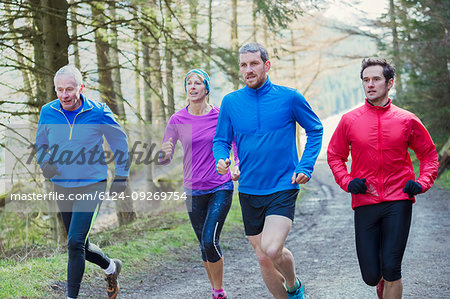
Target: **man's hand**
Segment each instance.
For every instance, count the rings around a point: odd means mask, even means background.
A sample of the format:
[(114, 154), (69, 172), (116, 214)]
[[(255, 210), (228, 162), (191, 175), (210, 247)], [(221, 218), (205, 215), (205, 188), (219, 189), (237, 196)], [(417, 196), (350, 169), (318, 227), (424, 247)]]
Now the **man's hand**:
[(237, 181), (238, 180), (240, 175), (240, 171), (238, 166), (235, 166), (233, 172), (231, 173), (231, 177), (233, 181)]
[(405, 188), (403, 188), (403, 190), (404, 193), (408, 194), (409, 198), (411, 198), (416, 195), (422, 192), (423, 189), (421, 185), (418, 183), (412, 180), (410, 180), (406, 183)]
[(226, 174), (230, 165), (230, 160), (227, 158), (226, 160), (220, 159), (217, 164), (216, 169), (219, 174), (224, 175)]
[(117, 194), (122, 192), (125, 191), (125, 190), (127, 186), (127, 177), (121, 176), (115, 176), (110, 188), (110, 193), (115, 193)]
[(171, 154), (172, 154), (174, 145), (173, 144), (172, 138), (168, 138), (170, 139), (162, 144), (160, 152), (164, 153), (163, 154), (160, 158), (166, 160), (169, 158), (170, 158)]
[(291, 181), (292, 184), (296, 183), (299, 184), (304, 184), (308, 182), (309, 181), (309, 177), (306, 175), (302, 173), (298, 173), (297, 175), (294, 171)]
[(348, 191), (353, 194), (365, 194), (367, 190), (366, 181), (366, 179), (365, 178), (361, 179), (357, 178), (354, 178), (348, 185)]
[(62, 174), (58, 171), (58, 167), (55, 164), (55, 163), (49, 160), (42, 163), (42, 167), (41, 167), (43, 174), (45, 178), (50, 179), (56, 175), (60, 175)]

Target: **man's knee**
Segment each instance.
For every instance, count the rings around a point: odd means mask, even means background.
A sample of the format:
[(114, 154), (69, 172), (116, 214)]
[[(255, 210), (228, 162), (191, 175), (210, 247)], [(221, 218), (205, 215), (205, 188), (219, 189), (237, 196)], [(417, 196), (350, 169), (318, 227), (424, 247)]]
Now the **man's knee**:
[(254, 250), (257, 259), (261, 267), (272, 267), (273, 265), (272, 261), (263, 249), (260, 236), (248, 236), (248, 238)]
[(262, 244), (262, 250), (267, 257), (273, 261), (275, 261), (279, 259), (282, 254), (283, 246), (279, 246), (276, 244), (272, 244)]
[(256, 252), (256, 257), (260, 266), (264, 268), (267, 267), (273, 267), (273, 264), (270, 258), (262, 251), (258, 252)]

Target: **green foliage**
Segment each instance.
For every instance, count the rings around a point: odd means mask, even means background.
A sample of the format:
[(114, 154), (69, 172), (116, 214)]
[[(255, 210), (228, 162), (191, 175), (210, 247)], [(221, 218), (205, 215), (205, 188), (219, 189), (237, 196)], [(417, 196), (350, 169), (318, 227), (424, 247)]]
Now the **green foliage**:
[[(195, 258), (199, 258), (198, 245), (196, 238), (189, 221), (186, 212), (177, 212), (164, 215), (139, 219), (131, 224), (111, 230), (105, 231), (91, 236), (91, 242), (97, 244), (110, 256), (121, 259), (128, 266), (123, 268), (122, 276), (131, 278), (141, 272), (157, 271), (158, 267), (166, 265), (169, 260), (175, 260), (187, 254)], [(51, 285), (65, 280), (67, 253), (53, 255), (49, 258), (34, 258), (23, 261), (12, 259), (0, 259), (0, 298), (47, 298), (52, 296)], [(224, 240), (238, 233), (242, 238), (242, 220), (237, 196), (233, 196), (233, 203), (226, 221), (222, 235)], [(87, 263), (83, 282), (87, 282), (94, 277), (102, 275), (102, 271), (94, 265)]]
[(395, 1), (395, 8), (388, 17), (394, 17), (395, 23), (388, 23), (389, 30), (397, 29), (398, 35), (398, 50), (390, 44), (385, 45), (396, 64), (397, 72), (400, 76), (401, 89), (397, 88), (397, 103), (402, 107), (416, 114), (425, 123), (439, 149), (444, 144), (448, 137), (450, 130), (450, 106), (448, 102), (450, 95), (450, 76), (448, 67), (450, 52), (448, 35), (450, 24), (450, 2), (445, 0), (401, 0)]
[[(121, 277), (128, 279), (134, 279), (143, 272), (157, 272), (168, 263), (183, 258), (199, 259), (198, 243), (185, 211), (139, 219), (128, 225), (99, 233), (90, 237), (91, 242), (99, 245), (108, 256), (121, 259), (127, 266), (122, 269)], [(66, 276), (67, 252), (55, 254), (47, 258), (32, 258), (23, 260), (11, 259), (0, 259), (0, 298), (47, 298), (56, 296), (50, 286), (65, 283)], [(238, 197), (236, 193), (222, 232), (222, 248), (227, 249), (227, 240), (234, 238), (243, 238), (243, 225)], [(87, 283), (97, 277), (103, 275), (103, 271), (91, 263), (87, 263), (83, 281)]]
[(66, 255), (58, 255), (51, 258), (39, 258), (27, 260), (23, 262), (19, 262), (14, 260), (0, 260), (0, 277), (2, 278), (0, 281), (0, 298), (45, 298), (50, 296), (49, 291), (50, 293), (49, 283), (52, 281), (65, 279), (65, 271), (67, 260)]
[[(443, 187), (447, 189), (450, 189), (450, 172), (448, 168), (444, 173), (442, 173), (440, 177), (435, 181), (435, 184)], [(415, 154), (413, 150), (409, 150), (409, 152), (413, 166), (414, 171), (416, 179), (420, 174), (420, 163)]]
[(444, 187), (445, 188), (450, 190), (450, 170), (448, 169), (443, 173), (442, 173), (438, 180), (436, 181), (436, 185), (437, 184)]
[(278, 28), (286, 29), (291, 22), (296, 19), (303, 14), (302, 9), (298, 8), (298, 3), (295, 1), (273, 0), (256, 0), (256, 14), (262, 14), (266, 18), (270, 28), (276, 32)]
[[(172, 213), (163, 216), (141, 219), (127, 226), (91, 236), (91, 241), (100, 245), (109, 256), (113, 256), (125, 261), (128, 265), (124, 272), (127, 276), (127, 270), (134, 273), (143, 267), (148, 267), (162, 264), (165, 259), (172, 257), (175, 248), (189, 248), (193, 249), (196, 245), (195, 237), (185, 213)], [(67, 258), (67, 253), (62, 253), (49, 258), (34, 258), (23, 261), (0, 259), (0, 298), (42, 298), (49, 297), (51, 292), (49, 285), (59, 281), (65, 281)], [(98, 268), (88, 263), (85, 274), (85, 279), (89, 279)], [(44, 234), (40, 239), (45, 239)]]
[(0, 210), (0, 238), (2, 245), (2, 250), (9, 254), (19, 252), (25, 247), (38, 247), (52, 244), (53, 242), (49, 224), (45, 217), (41, 214), (36, 212), (32, 213), (22, 213)]

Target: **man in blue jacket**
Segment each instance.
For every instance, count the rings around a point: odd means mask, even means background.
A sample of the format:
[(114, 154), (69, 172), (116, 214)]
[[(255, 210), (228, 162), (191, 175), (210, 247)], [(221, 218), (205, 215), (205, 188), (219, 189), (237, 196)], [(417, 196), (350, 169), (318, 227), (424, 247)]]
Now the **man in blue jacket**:
[[(299, 184), (305, 184), (311, 177), (314, 165), (321, 148), (323, 129), (320, 121), (304, 98), (297, 90), (272, 84), (267, 75), (271, 65), (266, 49), (261, 44), (251, 43), (242, 47), (239, 52), (239, 68), (246, 86), (225, 96), (222, 102), (213, 147), (213, 153), (216, 160), (218, 173), (225, 174), (230, 164), (229, 155), (233, 137), (236, 143), (240, 162), (239, 195), (244, 224), (245, 232), (255, 251), (266, 286), (275, 298), (303, 298), (304, 288), (295, 273), (295, 265), (292, 253), (284, 246), (294, 218), (296, 200), (299, 190)], [(305, 129), (308, 139), (302, 157), (299, 163), (296, 145), (296, 122)]]
[(89, 100), (81, 92), (83, 88), (82, 76), (79, 70), (72, 65), (66, 65), (57, 71), (54, 77), (55, 88), (58, 99), (43, 106), (40, 113), (35, 145), (37, 160), (41, 167), (44, 176), (53, 182), (55, 193), (64, 195), (64, 200), (57, 202), (68, 236), (68, 245), (67, 290), (68, 298), (77, 298), (85, 266), (85, 260), (95, 263), (105, 270), (107, 283), (107, 298), (116, 298), (119, 289), (117, 279), (121, 269), (121, 261), (117, 259), (110, 259), (95, 245), (89, 242), (89, 233), (105, 194), (107, 174), (107, 161), (103, 147), (103, 137), (105, 137), (114, 155), (115, 163), (115, 177), (110, 189), (110, 196), (115, 197), (126, 189), (129, 170), (129, 157), (127, 136), (115, 119), (112, 112), (107, 105)]

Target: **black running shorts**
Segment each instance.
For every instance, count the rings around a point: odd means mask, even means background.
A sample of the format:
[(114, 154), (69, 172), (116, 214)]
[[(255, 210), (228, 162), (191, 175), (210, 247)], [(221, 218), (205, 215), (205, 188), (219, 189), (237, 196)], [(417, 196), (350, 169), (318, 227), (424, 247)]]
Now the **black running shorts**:
[(295, 212), (295, 204), (299, 190), (297, 189), (291, 189), (280, 191), (267, 195), (255, 195), (243, 193), (239, 193), (240, 202), (246, 236), (257, 235), (262, 232), (264, 226), (265, 218), (270, 215), (278, 215), (287, 217), (293, 221)]

